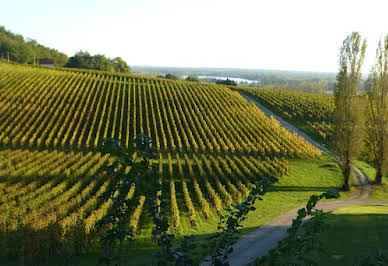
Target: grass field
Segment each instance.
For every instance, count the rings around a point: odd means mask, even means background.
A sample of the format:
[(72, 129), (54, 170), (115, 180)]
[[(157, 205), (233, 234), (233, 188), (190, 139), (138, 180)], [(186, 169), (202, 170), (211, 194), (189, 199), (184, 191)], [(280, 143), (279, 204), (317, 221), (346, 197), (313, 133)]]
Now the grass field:
[(333, 211), (334, 215), (329, 218), (330, 229), (321, 236), (324, 244), (324, 248), (330, 253), (323, 255), (316, 260), (321, 265), (359, 265), (360, 260), (366, 256), (371, 255), (378, 249), (388, 249), (388, 243), (386, 237), (388, 234), (388, 206), (374, 205), (376, 206), (351, 206)]

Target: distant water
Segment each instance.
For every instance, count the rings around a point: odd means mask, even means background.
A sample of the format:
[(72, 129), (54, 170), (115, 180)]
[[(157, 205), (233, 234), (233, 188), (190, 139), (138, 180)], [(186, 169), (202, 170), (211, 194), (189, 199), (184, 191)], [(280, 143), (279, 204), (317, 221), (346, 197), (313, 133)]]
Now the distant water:
[[(227, 77), (211, 76), (198, 76), (198, 78), (203, 79), (214, 79), (225, 80), (227, 79), (232, 80), (238, 83), (249, 83), (247, 84), (254, 82), (261, 82), (256, 80), (251, 80), (239, 78)], [(183, 76), (184, 79), (188, 77), (187, 76)]]

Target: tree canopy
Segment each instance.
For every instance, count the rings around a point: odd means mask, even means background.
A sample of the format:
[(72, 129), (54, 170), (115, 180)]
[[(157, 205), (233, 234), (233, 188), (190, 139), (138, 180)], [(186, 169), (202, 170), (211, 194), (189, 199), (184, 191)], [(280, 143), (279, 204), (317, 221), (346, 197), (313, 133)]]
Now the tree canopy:
[(373, 67), (366, 83), (367, 99), (367, 118), (366, 127), (367, 145), (372, 152), (373, 158), (372, 160), (376, 169), (376, 176), (375, 181), (377, 184), (381, 184), (384, 176), (386, 175), (388, 168), (388, 141), (387, 137), (388, 133), (388, 36), (387, 34), (382, 44), (380, 40), (376, 53), (376, 63)]
[(339, 165), (344, 176), (344, 190), (349, 190), (349, 178), (351, 174), (353, 163), (359, 153), (362, 141), (362, 105), (358, 95), (361, 77), (361, 67), (365, 57), (366, 41), (361, 39), (360, 33), (354, 32), (345, 39), (340, 50), (339, 61), (340, 66), (336, 85), (334, 90), (335, 102), (335, 110), (333, 115), (334, 121), (334, 147), (339, 158)]
[(118, 57), (111, 59), (99, 54), (91, 56), (88, 52), (80, 51), (70, 58), (65, 54), (53, 49), (44, 46), (40, 44), (35, 40), (26, 38), (19, 34), (15, 34), (7, 30), (2, 26), (0, 26), (0, 58), (18, 63), (29, 64), (38, 63), (39, 59), (44, 58), (49, 58), (53, 59), (55, 66), (63, 66), (76, 68), (93, 69), (113, 72), (130, 73), (131, 69), (128, 65), (122, 58)]
[(216, 81), (216, 84), (229, 85), (233, 86), (237, 86), (237, 82), (233, 80), (231, 80), (227, 78), (226, 80), (220, 79)]
[(177, 80), (179, 79), (178, 76), (175, 75), (170, 73), (167, 73), (164, 78), (168, 79)]
[(13, 32), (6, 30), (4, 26), (0, 26), (0, 54), (1, 58), (10, 60), (15, 62), (22, 63), (27, 63), (31, 64), (34, 63), (34, 58), (37, 63), (39, 58), (53, 58), (55, 66), (61, 66), (65, 65), (68, 60), (68, 56), (65, 54), (57, 51), (57, 50), (46, 47), (40, 44), (35, 40), (31, 39), (25, 39), (22, 35), (11, 33)]
[(199, 80), (198, 76), (193, 75), (189, 75), (185, 80), (187, 81), (196, 82), (200, 82), (200, 78)]
[(119, 57), (112, 59), (108, 58), (103, 55), (99, 54), (93, 56), (89, 53), (85, 51), (79, 51), (73, 56), (69, 58), (69, 60), (65, 66), (66, 67), (78, 68), (89, 69), (100, 70), (104, 71), (115, 72), (130, 73), (131, 69), (124, 60)]

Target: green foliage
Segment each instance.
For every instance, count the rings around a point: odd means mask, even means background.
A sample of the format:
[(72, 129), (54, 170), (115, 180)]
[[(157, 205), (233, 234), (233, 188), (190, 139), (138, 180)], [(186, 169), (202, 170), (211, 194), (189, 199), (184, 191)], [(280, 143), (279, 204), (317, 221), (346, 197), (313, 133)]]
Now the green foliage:
[(248, 213), (257, 209), (254, 207), (256, 200), (263, 200), (262, 196), (266, 193), (272, 184), (279, 180), (275, 177), (268, 178), (265, 178), (258, 182), (255, 188), (252, 189), (245, 201), (239, 204), (235, 204), (232, 208), (226, 208), (227, 214), (222, 216), (217, 228), (218, 232), (208, 238), (209, 243), (204, 246), (211, 250), (211, 265), (215, 265), (219, 266), (224, 265), (228, 265), (228, 257), (233, 251), (233, 245), (237, 240), (239, 236), (240, 230), (243, 226), (241, 224), (246, 218)]
[[(339, 192), (334, 190), (334, 191), (325, 192), (318, 196), (316, 195), (312, 195), (304, 208), (299, 209), (297, 217), (292, 221), (292, 227), (287, 230), (288, 236), (280, 241), (276, 247), (269, 252), (269, 254), (255, 261), (255, 265), (262, 266), (293, 265), (315, 265), (319, 264), (310, 256), (316, 252), (325, 252), (322, 249), (322, 243), (318, 236), (323, 231), (327, 230), (328, 226), (326, 219), (329, 214), (318, 209), (314, 209), (319, 200), (326, 198), (326, 199), (339, 198)], [(310, 218), (306, 221), (303, 220), (310, 216)]]
[[(116, 158), (112, 165), (102, 168), (114, 177), (122, 180), (122, 182), (112, 190), (101, 195), (106, 201), (111, 200), (114, 202), (107, 217), (100, 222), (111, 226), (102, 239), (102, 244), (103, 248), (101, 261), (109, 265), (114, 262), (120, 265), (120, 255), (123, 255), (120, 248), (115, 258), (113, 255), (113, 250), (117, 241), (122, 245), (124, 239), (133, 237), (133, 232), (125, 228), (125, 221), (128, 214), (129, 207), (134, 204), (134, 200), (119, 196), (124, 194), (119, 192), (124, 187), (136, 186), (139, 195), (145, 195), (146, 199), (145, 205), (153, 221), (152, 238), (156, 242), (160, 249), (154, 256), (157, 261), (157, 265), (169, 265), (173, 262), (182, 263), (176, 265), (186, 265), (193, 260), (188, 255), (193, 248), (192, 237), (185, 237), (179, 247), (174, 247), (173, 243), (175, 235), (168, 232), (170, 225), (168, 217), (166, 215), (166, 208), (160, 193), (162, 187), (159, 181), (156, 169), (152, 167), (152, 160), (156, 158), (151, 149), (151, 138), (138, 134), (134, 141), (136, 145), (134, 149), (129, 149), (124, 147), (117, 141), (113, 139), (103, 139), (100, 144), (100, 151), (104, 154), (108, 153)], [(141, 151), (142, 160), (139, 163), (132, 159), (134, 150)], [(124, 169), (128, 166), (132, 167), (130, 173), (125, 173)], [(175, 194), (171, 194), (175, 199)]]
[(116, 57), (111, 60), (111, 62), (113, 65), (114, 70), (115, 72), (126, 73), (131, 73), (131, 70), (127, 63), (120, 57)]
[(359, 153), (363, 138), (363, 105), (358, 95), (361, 77), (361, 67), (364, 61), (366, 46), (366, 40), (362, 41), (361, 37), (358, 33), (354, 32), (345, 39), (340, 50), (340, 56), (339, 60), (340, 66), (339, 72), (337, 76), (337, 83), (334, 91), (335, 101), (335, 110), (333, 116), (334, 125), (333, 136), (333, 144), (335, 151), (339, 158), (339, 166), (341, 167), (344, 178), (343, 190), (349, 190), (349, 179), (351, 175), (351, 170), (353, 162)]
[(375, 182), (381, 185), (383, 177), (386, 175), (388, 168), (388, 137), (387, 139), (388, 131), (388, 34), (382, 44), (380, 40), (376, 54), (376, 58), (377, 62), (373, 68), (366, 84), (367, 96), (368, 96), (367, 107), (366, 132), (367, 142), (366, 140), (367, 145), (372, 152), (373, 162), (376, 169), (376, 173)]
[(196, 82), (200, 82), (200, 78), (199, 80), (198, 76), (193, 75), (189, 75), (185, 80), (187, 81)]
[(167, 73), (164, 77), (164, 78), (174, 80), (178, 80), (179, 79), (178, 76), (175, 75), (170, 73)]
[(239, 91), (252, 97), (261, 104), (270, 109), (284, 119), (291, 122), (299, 128), (307, 133), (319, 141), (323, 143), (329, 144), (332, 136), (332, 128), (334, 107), (334, 97), (326, 95), (314, 94), (281, 90), (277, 89), (255, 89), (238, 87)]
[(388, 265), (388, 250), (377, 250), (373, 253), (375, 254), (372, 254), (363, 258), (359, 264), (359, 266), (381, 266)]
[(329, 144), (332, 140), (333, 132), (333, 127), (332, 123), (328, 123), (324, 121), (320, 122), (315, 122), (311, 123), (310, 121), (307, 121), (306, 126), (304, 130), (307, 134), (317, 139), (321, 140), (321, 142)]
[(231, 80), (227, 78), (226, 80), (221, 79), (217, 79), (216, 82), (216, 84), (228, 85), (233, 86), (237, 86), (237, 82), (233, 80)]
[[(167, 222), (163, 219), (158, 220), (158, 211), (154, 208), (157, 191), (161, 190), (161, 185), (157, 179), (157, 174), (155, 170), (152, 166), (152, 161), (155, 157), (151, 149), (151, 138), (140, 134), (134, 139), (135, 148), (127, 148), (121, 145), (119, 141), (107, 138), (102, 139), (99, 145), (99, 149), (102, 154), (108, 154), (116, 159), (112, 165), (102, 167), (101, 170), (106, 172), (114, 178), (119, 180), (112, 189), (99, 195), (106, 201), (113, 201), (112, 206), (107, 214), (98, 224), (110, 226), (101, 240), (103, 249), (101, 260), (109, 265), (113, 262), (120, 264), (120, 258), (121, 248), (125, 239), (133, 240), (134, 232), (127, 228), (127, 223), (130, 207), (137, 203), (135, 198), (128, 199), (124, 191), (130, 190), (132, 186), (136, 186), (137, 190), (148, 198), (150, 211), (153, 216), (155, 222), (154, 236), (158, 242), (164, 237), (168, 238), (164, 230)], [(141, 152), (142, 160), (139, 162), (133, 159), (135, 150)], [(114, 249), (117, 242), (120, 242), (118, 255), (114, 257)], [(127, 174), (125, 171), (126, 167), (131, 167), (131, 169)]]
[(91, 69), (104, 71), (113, 72), (130, 73), (131, 71), (129, 67), (126, 62), (119, 57), (112, 59), (108, 58), (103, 55), (98, 54), (93, 56), (88, 53), (89, 52), (79, 51), (74, 56), (70, 57), (68, 62), (66, 63), (65, 67), (76, 68), (87, 69)]
[[(112, 176), (122, 180), (114, 189), (101, 195), (106, 201), (110, 200), (114, 202), (107, 216), (99, 223), (111, 225), (102, 239), (103, 252), (102, 261), (109, 265), (114, 261), (120, 265), (120, 251), (117, 257), (113, 256), (114, 245), (118, 240), (121, 246), (122, 241), (128, 237), (133, 237), (133, 233), (123, 227), (127, 211), (134, 201), (121, 197), (120, 188), (134, 185), (141, 195), (146, 195), (147, 200), (146, 204), (154, 225), (151, 235), (160, 248), (155, 257), (158, 265), (187, 265), (193, 262), (191, 252), (196, 246), (194, 237), (185, 237), (178, 247), (174, 247), (174, 233), (168, 233), (170, 226), (169, 219), (165, 214), (166, 210), (163, 204), (163, 200), (159, 193), (161, 189), (161, 185), (157, 177), (157, 170), (152, 168), (152, 160), (155, 156), (151, 153), (151, 138), (138, 134), (135, 140), (136, 148), (141, 150), (143, 160), (137, 164), (132, 158), (133, 150), (125, 148), (117, 141), (113, 139), (103, 139), (100, 144), (100, 151), (104, 154), (109, 154), (117, 158), (112, 165), (102, 168)], [(212, 265), (227, 265), (227, 256), (233, 251), (232, 246), (238, 238), (239, 229), (242, 227), (241, 222), (245, 220), (248, 213), (255, 210), (254, 204), (258, 200), (262, 200), (262, 196), (267, 192), (270, 185), (279, 180), (274, 177), (261, 179), (251, 191), (245, 201), (230, 208), (226, 208), (227, 215), (222, 216), (218, 226), (219, 232), (211, 236), (205, 250), (211, 250), (211, 257)], [(175, 190), (171, 184), (173, 177), (171, 155), (168, 153), (168, 159), (171, 193), (171, 200), (175, 199)], [(175, 202), (172, 206), (172, 222), (175, 229), (179, 226), (179, 214), (176, 214), (178, 208)], [(131, 170), (128, 174), (122, 170), (131, 165)]]
[(8, 59), (15, 62), (22, 63), (27, 63), (31, 64), (34, 63), (34, 57), (37, 64), (40, 58), (52, 58), (56, 66), (61, 66), (65, 65), (68, 60), (68, 58), (66, 54), (58, 52), (57, 50), (49, 48), (37, 43), (35, 40), (29, 39), (25, 40), (22, 35), (15, 34), (5, 29), (4, 27), (0, 26), (0, 59)]

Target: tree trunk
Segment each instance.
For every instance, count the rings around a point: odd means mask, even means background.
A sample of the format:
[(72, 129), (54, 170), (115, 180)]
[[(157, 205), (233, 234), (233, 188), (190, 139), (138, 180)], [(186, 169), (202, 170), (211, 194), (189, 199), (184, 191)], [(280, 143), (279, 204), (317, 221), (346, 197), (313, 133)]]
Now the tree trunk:
[(349, 179), (351, 174), (351, 166), (348, 162), (344, 167), (343, 176), (344, 174), (344, 183), (342, 189), (345, 191), (349, 191), (350, 189), (349, 183)]
[(378, 165), (375, 179), (375, 183), (378, 184), (382, 184), (382, 179), (383, 175), (382, 170), (380, 166), (379, 167)]

